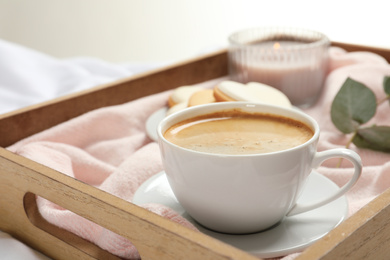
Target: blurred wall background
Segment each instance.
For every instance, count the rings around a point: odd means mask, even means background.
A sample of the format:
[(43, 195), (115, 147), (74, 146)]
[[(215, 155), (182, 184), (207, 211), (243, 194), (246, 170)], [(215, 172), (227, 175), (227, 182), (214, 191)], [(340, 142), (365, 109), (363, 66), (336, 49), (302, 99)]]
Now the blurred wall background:
[(227, 38), (230, 33), (248, 27), (271, 25), (282, 25), (308, 28), (321, 31), (329, 36), (331, 40), (390, 48), (390, 36), (387, 16), (389, 9), (387, 1), (379, 0), (362, 1), (338, 0), (319, 1), (301, 0), (199, 0), (195, 1), (183, 0), (0, 0), (0, 39), (18, 43), (59, 58), (77, 56), (93, 56), (112, 62), (141, 62), (182, 60), (212, 49), (227, 46)]

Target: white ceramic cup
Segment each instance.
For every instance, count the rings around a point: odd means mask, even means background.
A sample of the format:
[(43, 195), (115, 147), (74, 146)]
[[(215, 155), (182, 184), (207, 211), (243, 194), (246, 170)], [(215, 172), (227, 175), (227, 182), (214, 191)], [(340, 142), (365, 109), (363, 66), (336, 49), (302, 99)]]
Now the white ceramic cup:
[[(157, 131), (163, 165), (170, 185), (179, 202), (189, 214), (193, 218), (202, 225), (213, 230), (226, 233), (240, 234), (257, 232), (272, 227), (286, 217), (308, 211), (324, 205), (340, 197), (352, 187), (358, 179), (361, 173), (362, 165), (359, 155), (351, 150), (341, 148), (318, 152), (316, 146), (319, 138), (320, 130), (316, 121), (306, 114), (296, 109), (289, 109), (256, 103), (240, 102), (220, 102), (192, 107), (173, 114), (167, 117), (159, 124)], [(200, 152), (183, 148), (166, 140), (162, 134), (171, 126), (186, 119), (219, 111), (234, 108), (238, 108), (244, 111), (274, 114), (294, 119), (304, 123), (313, 129), (314, 135), (305, 143), (290, 149), (271, 153), (240, 155), (225, 155)], [(331, 158), (343, 158), (349, 160), (354, 165), (354, 173), (350, 181), (337, 192), (311, 205), (301, 205), (296, 203), (299, 196), (311, 171), (316, 168), (324, 161)]]

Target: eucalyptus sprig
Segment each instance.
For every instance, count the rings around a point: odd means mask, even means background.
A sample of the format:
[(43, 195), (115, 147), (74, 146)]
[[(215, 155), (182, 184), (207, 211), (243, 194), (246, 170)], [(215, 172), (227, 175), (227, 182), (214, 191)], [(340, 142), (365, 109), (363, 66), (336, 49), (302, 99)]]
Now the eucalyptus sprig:
[(372, 90), (363, 84), (350, 78), (346, 80), (333, 100), (331, 108), (331, 119), (336, 128), (345, 134), (351, 134), (351, 138), (346, 145), (347, 149), (353, 142), (357, 147), (390, 153), (390, 126), (382, 126), (374, 125), (366, 126), (365, 124), (376, 115), (377, 106), (386, 101), (390, 101), (390, 77), (386, 76), (383, 81), (383, 88), (386, 95), (384, 99), (377, 102), (376, 96)]

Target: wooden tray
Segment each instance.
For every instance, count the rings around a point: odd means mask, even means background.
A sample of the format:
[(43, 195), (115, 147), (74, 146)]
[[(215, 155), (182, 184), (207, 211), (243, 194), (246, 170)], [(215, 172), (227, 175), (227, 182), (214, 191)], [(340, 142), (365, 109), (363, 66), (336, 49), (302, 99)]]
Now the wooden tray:
[[(198, 232), (193, 231), (128, 202), (23, 157), (13, 154), (4, 148), (26, 137), (94, 109), (101, 107), (123, 103), (145, 96), (180, 86), (198, 83), (227, 75), (227, 54), (225, 50), (212, 54), (116, 82), (5, 114), (0, 116), (0, 229), (50, 257), (57, 259), (116, 259), (118, 258), (73, 234), (48, 223), (39, 214), (35, 200), (35, 195), (41, 196), (132, 241), (140, 253), (142, 259), (213, 259), (259, 259), (238, 249)], [(316, 243), (303, 252), (297, 259), (383, 259), (390, 255), (390, 190), (387, 190)], [(332, 43), (349, 51), (365, 50), (377, 53), (390, 61), (390, 50), (339, 43)]]

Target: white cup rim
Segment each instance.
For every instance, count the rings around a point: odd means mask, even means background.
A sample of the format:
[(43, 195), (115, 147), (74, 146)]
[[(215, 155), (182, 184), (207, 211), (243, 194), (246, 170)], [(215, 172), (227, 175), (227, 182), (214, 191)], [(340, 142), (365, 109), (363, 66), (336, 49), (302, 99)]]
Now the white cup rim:
[[(201, 154), (214, 157), (260, 157), (271, 156), (276, 154), (280, 154), (293, 152), (309, 145), (318, 140), (320, 131), (318, 123), (311, 117), (297, 108), (291, 108), (291, 109), (273, 105), (256, 102), (233, 101), (231, 102), (220, 102), (205, 104), (187, 108), (169, 115), (160, 122), (157, 128), (158, 141), (186, 152), (201, 155)], [(312, 129), (314, 133), (310, 139), (302, 144), (288, 149), (268, 153), (242, 154), (227, 154), (209, 153), (201, 151), (196, 151), (182, 147), (170, 142), (163, 136), (163, 132), (168, 129), (167, 124), (170, 126), (181, 121), (199, 115), (197, 114), (191, 116), (191, 114), (197, 111), (205, 111), (209, 109), (220, 108), (199, 114), (201, 115), (234, 108), (244, 108), (259, 107), (259, 106), (282, 113), (283, 117), (290, 117), (284, 114), (295, 115), (306, 120), (298, 119), (294, 117), (292, 118), (296, 120), (304, 123)], [(271, 114), (280, 115), (277, 113), (268, 112)], [(174, 122), (169, 124), (172, 120)]]

